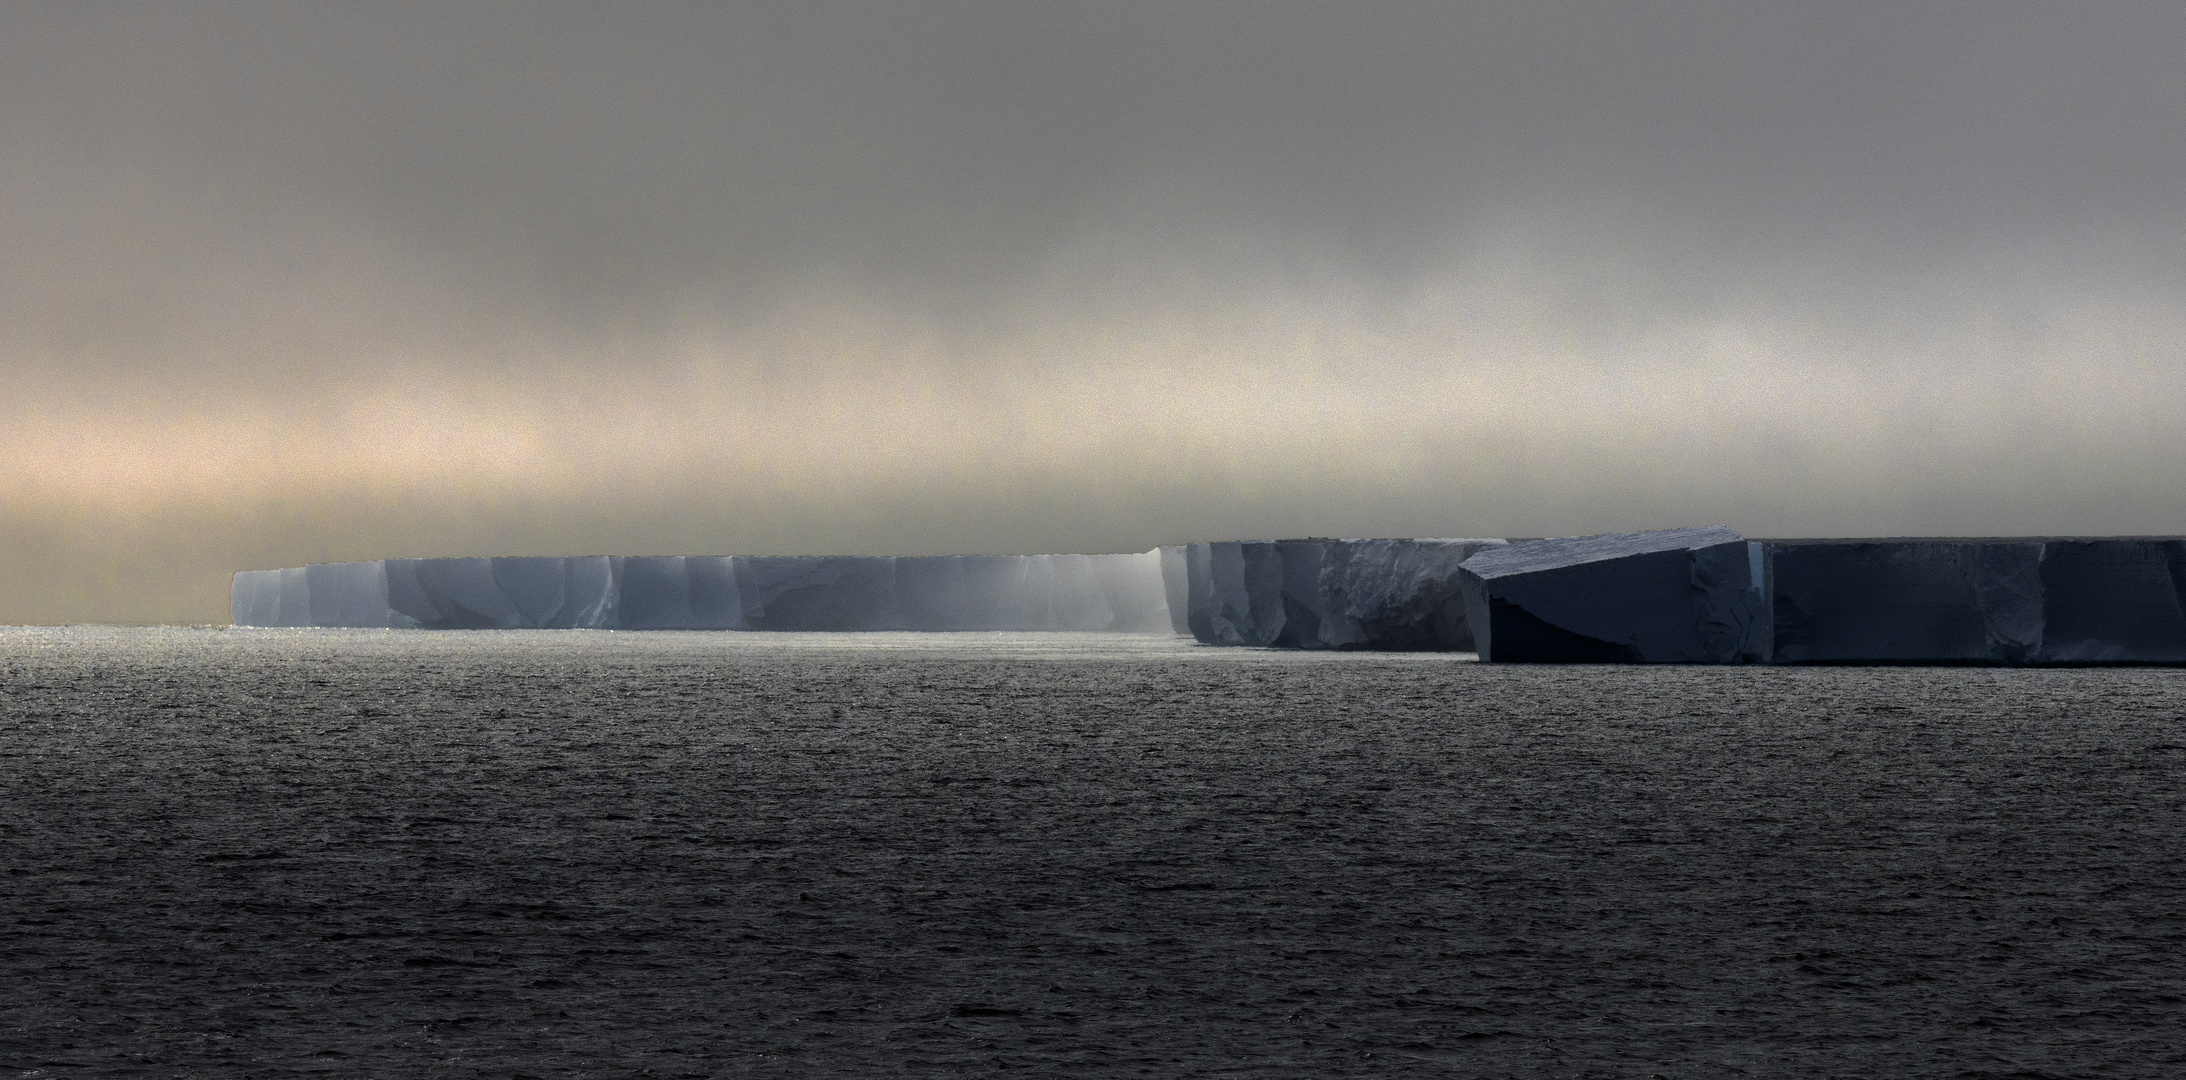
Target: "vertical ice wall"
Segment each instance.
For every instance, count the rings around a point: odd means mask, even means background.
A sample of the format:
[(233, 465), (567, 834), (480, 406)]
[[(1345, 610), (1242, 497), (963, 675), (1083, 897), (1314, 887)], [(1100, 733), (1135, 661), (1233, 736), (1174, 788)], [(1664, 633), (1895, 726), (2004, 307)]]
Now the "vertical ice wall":
[(1162, 551), (1116, 555), (884, 557), (625, 557), (400, 559), (237, 573), (231, 596), (231, 619), (238, 626), (831, 630), (1062, 630), (1174, 634)]
[(2041, 644), (2042, 604), (2039, 570), (2044, 545), (2039, 542), (1984, 543), (1959, 541), (1855, 542), (1835, 543), (1770, 543), (1774, 655), (1785, 663), (2025, 662), (2033, 659)]
[(1747, 541), (1724, 528), (1513, 542), (1494, 540), (1303, 540), (1203, 543), (1123, 555), (951, 556), (921, 558), (789, 557), (620, 557), (401, 559), (236, 573), (230, 615), (238, 626), (828, 630), (1059, 630), (1186, 633), (1207, 644), (1316, 649), (1478, 649), (1484, 660), (1870, 664), (2186, 664), (2186, 540), (2174, 537)]
[(1716, 527), (1538, 540), (1481, 552), (1465, 561), (1462, 572), (1466, 608), (1482, 660), (1511, 662), (1739, 663), (1765, 661), (1769, 656), (1763, 568), (1758, 549), (1731, 529)]
[(1417, 649), (1468, 650), (1473, 647), (1460, 592), (1457, 568), (1468, 556), (1505, 541), (1480, 539), (1304, 539), (1276, 541), (1199, 543), (1186, 546), (1176, 559), (1184, 570), (1185, 627), (1197, 640), (1207, 644), (1318, 649)]
[(1789, 663), (1991, 663), (1995, 664), (2186, 663), (2186, 542), (2176, 538), (1947, 538), (1769, 542), (1776, 659)]
[(2179, 538), (1941, 538), (1744, 541), (1727, 529), (1671, 531), (1525, 542), (1466, 561), (1468, 606), (1484, 661), (1852, 664), (2186, 664), (2186, 541)]

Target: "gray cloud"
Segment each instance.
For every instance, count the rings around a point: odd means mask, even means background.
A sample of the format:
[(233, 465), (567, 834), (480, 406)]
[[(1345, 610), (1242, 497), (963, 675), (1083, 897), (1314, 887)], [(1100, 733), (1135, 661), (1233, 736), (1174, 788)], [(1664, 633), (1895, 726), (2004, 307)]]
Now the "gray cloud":
[(733, 5), (16, 6), (0, 17), (0, 358), (15, 373), (4, 500), (14, 556), (0, 618), (218, 618), (226, 571), (264, 562), (481, 549), (834, 550), (1138, 546), (1228, 532), (1544, 532), (1719, 520), (1756, 532), (2186, 530), (2168, 427), (2186, 393), (2179, 366), (2186, 194), (2186, 12), (2167, 4), (961, 4)]

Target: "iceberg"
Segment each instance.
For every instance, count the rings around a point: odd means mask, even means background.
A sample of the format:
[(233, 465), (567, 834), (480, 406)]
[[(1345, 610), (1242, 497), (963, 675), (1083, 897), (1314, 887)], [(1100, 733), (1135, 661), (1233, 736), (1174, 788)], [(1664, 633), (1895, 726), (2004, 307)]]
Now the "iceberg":
[[(1459, 565), (1478, 551), (1506, 543), (1498, 539), (1302, 539), (1298, 540), (1197, 543), (1181, 548), (1168, 565), (1182, 564), (1183, 629), (1201, 643), (1299, 649), (1468, 650), (1474, 648), (1458, 580)], [(1178, 584), (1171, 570), (1170, 587)]]
[(1433, 539), (1425, 540), (1354, 540), (1330, 548), (1321, 578), (1333, 622), (1323, 634), (1336, 648), (1476, 650), (1476, 642), (1463, 601), (1460, 568), (1474, 554), (1509, 543), (1503, 539)]
[(2186, 540), (2152, 539), (2068, 539), (2045, 542), (2037, 574), (2043, 597), (2041, 639), (2034, 658), (2041, 663), (2186, 663)]
[(519, 628), (836, 631), (1077, 631), (1189, 636), (1208, 645), (1318, 650), (1472, 650), (1490, 662), (2077, 665), (2082, 664), (2186, 664), (2186, 537), (2044, 537), (1749, 540), (1724, 527), (1547, 539), (1309, 539), (1191, 543), (1132, 554), (976, 555), (919, 557), (767, 556), (619, 556), (396, 559), (238, 572), (233, 579), (230, 616), (236, 626), (464, 629)]
[[(427, 608), (408, 614), (422, 625), (438, 628), (467, 629), (538, 626), (524, 617), (514, 599), (506, 594), (493, 572), (493, 559), (486, 558), (408, 560), (421, 593), (428, 600)], [(344, 625), (333, 623), (313, 623), (309, 625)]]
[(1769, 659), (1769, 621), (1765, 607), (1764, 551), (1728, 528), (1710, 527), (1528, 541), (1486, 549), (1466, 559), (1459, 569), (1466, 613), (1481, 660), (1502, 662), (1751, 663)]
[(2030, 661), (2040, 646), (2042, 620), (2039, 569), (2043, 543), (1945, 541), (1774, 541), (1769, 544), (1769, 575), (1772, 588), (1774, 657), (1784, 663), (2016, 663)]
[(769, 557), (744, 560), (738, 576), (747, 629), (842, 631), (907, 629), (896, 593), (895, 561), (889, 558), (823, 557)]
[(1175, 634), (1164, 567), (1173, 560), (1158, 551), (1105, 555), (886, 557), (608, 556), (396, 559), (241, 572), (232, 579), (231, 620), (239, 626), (466, 629), (537, 628), (797, 630), (1057, 630)]
[(694, 628), (688, 575), (685, 557), (666, 557), (615, 557), (610, 559), (616, 590), (611, 627), (622, 629), (683, 629)]
[(1190, 585), (1187, 546), (1173, 545), (1156, 549), (1164, 592), (1163, 600), (1171, 620), (1171, 632), (1177, 636), (1190, 636), (1189, 611)]
[(231, 622), (238, 626), (268, 626), (279, 625), (280, 570), (264, 570), (239, 572), (234, 575), (231, 588)]
[(1920, 538), (1856, 540), (1778, 540), (1768, 542), (1775, 659), (1785, 663), (1856, 664), (2186, 664), (2186, 543), (2176, 538)]

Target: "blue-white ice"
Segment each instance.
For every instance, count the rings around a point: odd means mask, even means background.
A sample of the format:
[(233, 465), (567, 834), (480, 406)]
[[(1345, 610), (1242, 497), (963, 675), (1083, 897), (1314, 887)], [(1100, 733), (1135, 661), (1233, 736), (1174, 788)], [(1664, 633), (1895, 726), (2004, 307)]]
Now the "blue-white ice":
[(2186, 541), (2176, 537), (1750, 541), (1726, 528), (1706, 528), (1525, 541), (1434, 539), (1211, 542), (1119, 555), (880, 557), (613, 557), (401, 559), (246, 572), (235, 575), (231, 614), (236, 625), (294, 627), (1090, 631), (1190, 635), (1205, 644), (1313, 649), (1476, 649), (1484, 661), (1696, 663), (2186, 664)]
[(1164, 555), (1158, 550), (1138, 554), (902, 557), (528, 557), (396, 559), (238, 573), (234, 580), (230, 617), (239, 626), (442, 628), (535, 628), (835, 630), (989, 630), (1175, 633), (1163, 572)]

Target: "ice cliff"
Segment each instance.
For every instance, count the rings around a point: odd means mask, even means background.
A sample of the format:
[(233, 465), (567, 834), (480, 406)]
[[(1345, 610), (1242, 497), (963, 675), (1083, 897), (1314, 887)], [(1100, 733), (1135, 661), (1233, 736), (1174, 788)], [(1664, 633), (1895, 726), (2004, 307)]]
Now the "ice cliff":
[(1465, 608), (1482, 660), (1509, 662), (1739, 663), (1766, 660), (1768, 648), (1762, 549), (1730, 529), (1714, 527), (1528, 541), (1485, 550), (1468, 558), (1459, 569)]
[(717, 629), (836, 631), (849, 630), (984, 630), (1173, 632), (1159, 550), (1139, 554), (903, 557), (529, 557), (396, 559), (237, 573), (230, 612), (236, 625), (303, 627)]
[(1728, 529), (1687, 529), (1522, 542), (1474, 555), (1463, 566), (1468, 614), (1484, 661), (1849, 664), (2186, 664), (2186, 541), (2179, 538), (1944, 538), (1748, 541)]
[(1786, 540), (1768, 542), (1773, 597), (1775, 657), (1786, 663), (1993, 663), (1997, 664), (2186, 663), (2186, 542), (2176, 538), (1998, 538), (1974, 539)]
[(1468, 650), (1474, 647), (1459, 589), (1458, 567), (1469, 555), (1505, 541), (1476, 539), (1308, 540), (1198, 543), (1181, 549), (1187, 630), (1201, 643), (1315, 649), (1419, 649)]
[(1749, 540), (1723, 527), (1533, 540), (1417, 539), (1208, 542), (1120, 555), (877, 557), (614, 557), (401, 559), (243, 572), (234, 577), (231, 614), (236, 625), (304, 627), (1099, 631), (1189, 635), (1206, 644), (1281, 648), (1477, 650), (1483, 661), (1838, 664), (2186, 664), (2186, 539), (2176, 537)]

